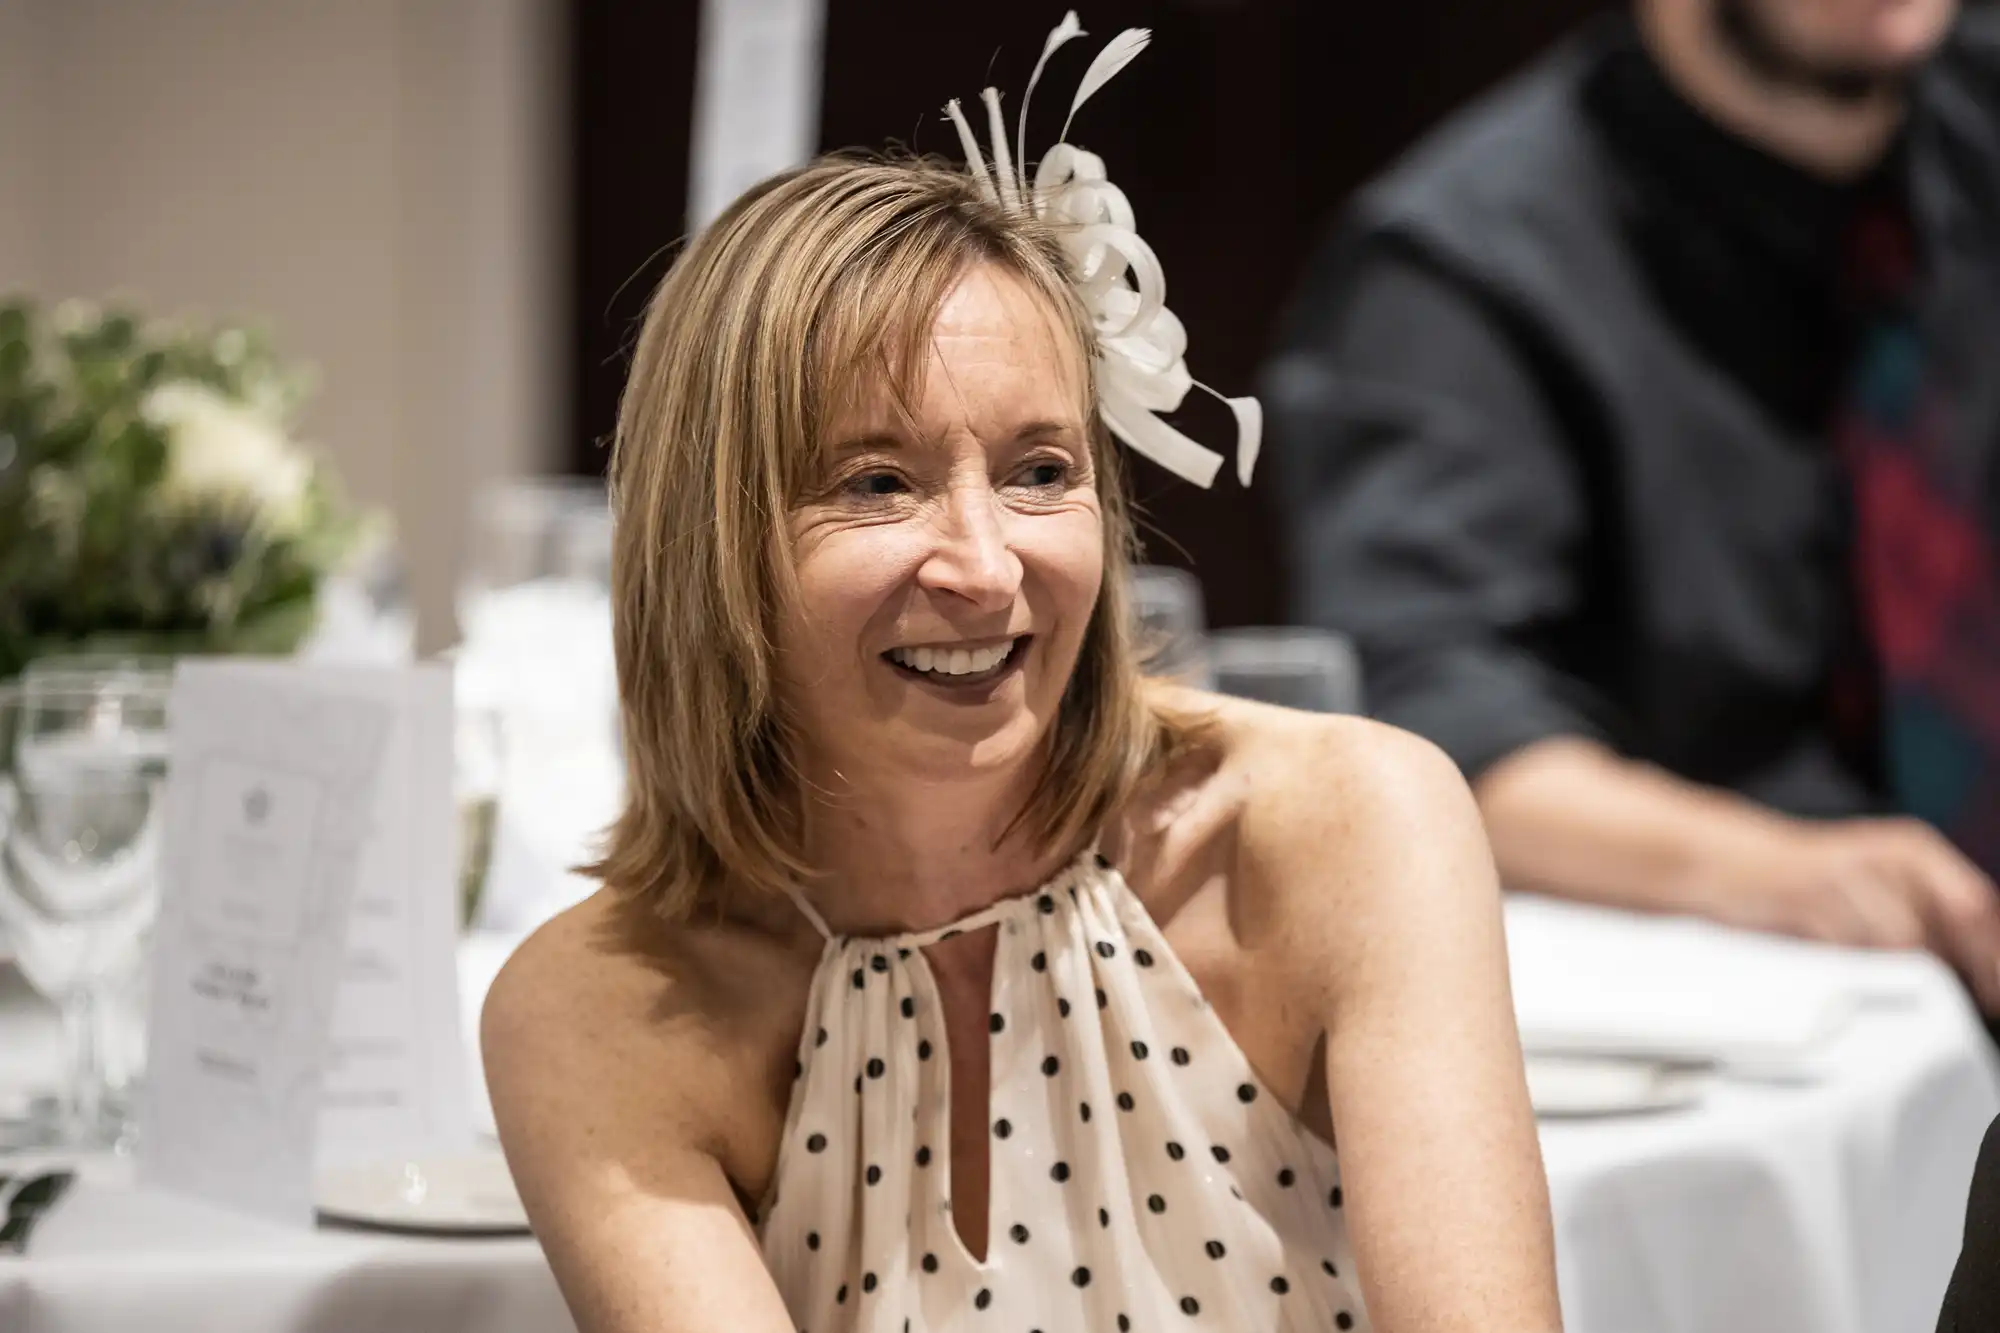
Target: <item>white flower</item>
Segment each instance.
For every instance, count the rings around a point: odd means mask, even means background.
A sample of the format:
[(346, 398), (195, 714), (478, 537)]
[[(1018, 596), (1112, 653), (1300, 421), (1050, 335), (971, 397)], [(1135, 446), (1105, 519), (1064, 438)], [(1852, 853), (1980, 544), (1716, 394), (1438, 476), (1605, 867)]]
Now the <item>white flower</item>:
[(168, 449), (163, 491), (170, 502), (193, 502), (208, 498), (229, 498), (252, 503), (264, 525), (279, 532), (294, 529), (303, 521), (306, 495), (314, 471), (311, 458), (291, 441), (274, 417), (231, 399), (196, 381), (171, 381), (150, 391), (141, 406), (142, 417), (167, 433)]

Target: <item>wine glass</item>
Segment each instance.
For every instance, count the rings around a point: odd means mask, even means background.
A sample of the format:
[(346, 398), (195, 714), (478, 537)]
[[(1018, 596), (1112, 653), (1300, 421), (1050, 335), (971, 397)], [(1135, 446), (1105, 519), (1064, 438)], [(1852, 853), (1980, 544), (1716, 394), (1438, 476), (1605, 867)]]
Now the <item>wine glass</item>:
[(502, 714), (495, 708), (463, 706), (457, 710), (455, 744), (455, 792), (461, 831), (459, 863), (459, 923), (461, 930), (469, 929), (477, 922), (491, 861), (505, 770), (505, 736)]
[[(0, 1006), (4, 1006), (8, 1040), (0, 1065), (0, 1154), (52, 1147), (59, 1143), (58, 1103), (52, 1072), (56, 1068), (53, 1012), (43, 1013), (44, 1000), (11, 965), (21, 947), (0, 924)], [(4, 842), (15, 804), (10, 768), (13, 740), (19, 709), (19, 684), (0, 681), (0, 846)]]
[(598, 582), (608, 579), (609, 514), (604, 482), (590, 478), (538, 476), (512, 478), (482, 488), (473, 499), (466, 594), (475, 597), (545, 578)]
[(1330, 713), (1359, 713), (1362, 707), (1361, 676), (1358, 658), (1349, 639), (1315, 627), (1253, 627), (1219, 631), (1208, 639), (1216, 689), (1225, 694), (1306, 711)]
[(117, 666), (30, 672), (21, 682), (12, 758), (12, 810), (0, 848), (0, 923), (14, 943), (19, 966), (31, 985), (56, 1003), (62, 1013), (70, 1061), (61, 1115), (63, 1139), (76, 1146), (105, 1146), (123, 1135), (129, 1060), (107, 1067), (107, 1001), (127, 990), (142, 962), (145, 939), (158, 901), (157, 860), (167, 755), (167, 678), (154, 671)]
[(1212, 682), (1206, 647), (1205, 609), (1200, 583), (1190, 572), (1172, 567), (1141, 565), (1134, 570), (1133, 597), (1140, 655), (1147, 674), (1199, 688), (1211, 688)]

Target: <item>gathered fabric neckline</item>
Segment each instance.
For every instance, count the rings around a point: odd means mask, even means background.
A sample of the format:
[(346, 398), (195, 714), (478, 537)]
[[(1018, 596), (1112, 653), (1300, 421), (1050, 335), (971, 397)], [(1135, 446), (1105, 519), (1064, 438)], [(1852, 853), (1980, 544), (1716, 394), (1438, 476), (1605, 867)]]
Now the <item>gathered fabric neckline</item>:
[[(1003, 899), (936, 928), (874, 937), (834, 936), (800, 895), (793, 896), (825, 938), (798, 1043), (794, 1085), (771, 1184), (756, 1221), (762, 1253), (798, 1329), (814, 1332), (1175, 1327), (1204, 1312), (1239, 1333), (1367, 1330), (1353, 1268), (1337, 1154), (1266, 1087), (1122, 876), (1091, 848), (1035, 889)], [(943, 1006), (924, 946), (989, 925), (997, 928), (988, 1025), (989, 1159), (985, 1258), (972, 1256), (952, 1215), (952, 1069)]]
[(1032, 911), (1052, 911), (1054, 894), (1067, 892), (1093, 865), (1100, 870), (1112, 870), (1111, 862), (1099, 852), (1094, 842), (1042, 883), (1022, 893), (1010, 895), (969, 912), (955, 920), (936, 927), (877, 935), (851, 934), (833, 931), (800, 888), (788, 883), (783, 886), (787, 896), (826, 942), (833, 944), (866, 944), (909, 950), (920, 949), (963, 934), (967, 934)]

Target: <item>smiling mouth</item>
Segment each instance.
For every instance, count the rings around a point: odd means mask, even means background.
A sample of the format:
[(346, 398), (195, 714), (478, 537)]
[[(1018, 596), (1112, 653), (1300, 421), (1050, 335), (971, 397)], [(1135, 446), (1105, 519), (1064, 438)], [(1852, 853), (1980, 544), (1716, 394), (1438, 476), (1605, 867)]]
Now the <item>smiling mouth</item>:
[(991, 684), (1016, 669), (1025, 656), (1032, 636), (1022, 635), (998, 644), (976, 649), (957, 647), (896, 648), (882, 654), (883, 659), (901, 674), (934, 686), (950, 690), (964, 690)]

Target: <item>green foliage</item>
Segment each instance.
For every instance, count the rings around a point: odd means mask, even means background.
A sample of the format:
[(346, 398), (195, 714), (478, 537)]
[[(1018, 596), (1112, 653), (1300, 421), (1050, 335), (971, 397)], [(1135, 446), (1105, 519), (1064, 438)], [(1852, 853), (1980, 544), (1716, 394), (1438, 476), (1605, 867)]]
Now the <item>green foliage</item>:
[[(51, 314), (20, 299), (0, 301), (0, 680), (45, 652), (127, 647), (164, 652), (289, 651), (310, 630), (319, 580), (343, 557), (358, 524), (324, 468), (308, 462), (285, 437), (307, 386), (255, 332), (148, 323), (129, 311), (64, 306)], [(171, 485), (178, 452), (201, 443), (148, 408), (150, 394), (174, 385), (204, 386), (219, 401), (265, 427), (278, 457), (306, 474), (298, 498), (279, 509), (253, 485)]]

